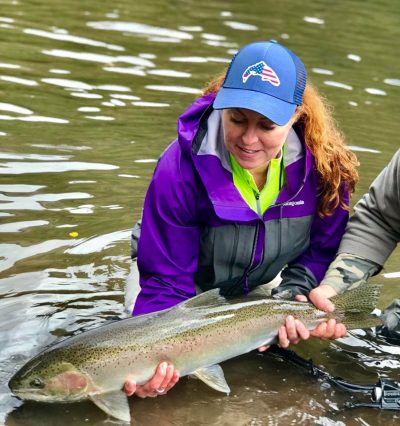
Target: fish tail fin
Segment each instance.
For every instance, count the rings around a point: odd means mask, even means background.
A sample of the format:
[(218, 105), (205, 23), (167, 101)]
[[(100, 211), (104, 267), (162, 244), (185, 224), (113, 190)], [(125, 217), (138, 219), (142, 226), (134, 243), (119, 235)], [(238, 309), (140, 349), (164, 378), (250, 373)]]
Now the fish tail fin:
[(333, 297), (331, 299), (335, 306), (335, 310), (331, 316), (335, 318), (345, 325), (348, 329), (352, 329), (374, 327), (383, 323), (382, 319), (372, 314), (372, 312), (376, 307), (381, 291), (382, 285), (372, 284), (367, 284), (365, 283), (355, 288)]
[(348, 330), (362, 329), (379, 326), (383, 324), (383, 320), (379, 317), (371, 313), (364, 313), (362, 312), (358, 313), (354, 313), (344, 312), (343, 315), (337, 316), (331, 316), (337, 319), (343, 324), (345, 325)]

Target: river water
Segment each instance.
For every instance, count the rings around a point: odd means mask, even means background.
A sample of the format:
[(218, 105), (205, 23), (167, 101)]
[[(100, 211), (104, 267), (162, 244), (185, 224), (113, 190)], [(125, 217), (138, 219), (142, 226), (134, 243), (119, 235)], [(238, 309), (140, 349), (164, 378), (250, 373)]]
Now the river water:
[[(400, 32), (400, 3), (392, 0), (309, 1), (233, 0), (168, 0), (98, 2), (93, 0), (0, 0), (0, 401), (0, 422), (9, 425), (91, 425), (116, 424), (89, 402), (70, 405), (23, 404), (11, 395), (6, 384), (12, 373), (43, 346), (126, 313), (124, 309), (124, 286), (131, 267), (129, 241), (131, 228), (140, 215), (143, 197), (159, 154), (175, 136), (176, 119), (212, 77), (223, 70), (238, 47), (255, 40), (275, 38), (294, 50), (305, 62), (311, 80), (331, 102), (335, 116), (360, 162), (361, 180), (352, 203), (366, 191), (371, 181), (399, 147), (400, 58), (397, 51)], [(228, 397), (215, 392), (196, 380), (185, 379), (165, 397), (143, 400), (131, 399), (132, 416), (136, 425), (357, 425), (398, 424), (400, 414), (364, 408), (344, 411), (340, 409), (349, 396), (332, 388), (323, 390), (319, 381), (293, 365), (268, 355), (249, 354), (227, 362), (222, 366), (233, 393)], [(375, 383), (379, 377), (398, 378), (400, 348), (360, 330), (337, 342), (308, 341), (295, 349), (334, 375), (360, 383)], [(397, 296), (400, 282), (400, 253), (396, 250), (374, 282), (384, 283), (380, 309)]]

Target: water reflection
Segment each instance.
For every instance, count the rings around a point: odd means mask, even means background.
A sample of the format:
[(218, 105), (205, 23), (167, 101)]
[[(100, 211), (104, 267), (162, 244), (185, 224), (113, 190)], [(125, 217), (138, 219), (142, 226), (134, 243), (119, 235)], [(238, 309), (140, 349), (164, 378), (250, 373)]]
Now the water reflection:
[(0, 233), (11, 233), (20, 232), (25, 229), (33, 227), (41, 226), (50, 224), (49, 223), (49, 221), (43, 220), (37, 220), (33, 221), (27, 221), (17, 222), (5, 224), (0, 224)]
[(29, 173), (46, 173), (50, 172), (55, 173), (60, 173), (68, 171), (98, 170), (110, 170), (120, 168), (117, 166), (106, 164), (98, 163), (76, 162), (70, 162), (58, 161), (53, 163), (48, 162), (44, 163), (22, 162), (12, 162), (0, 163), (0, 174), (14, 175), (17, 174), (25, 174), (29, 169)]
[(184, 40), (190, 40), (194, 37), (187, 32), (170, 29), (138, 23), (132, 22), (104, 21), (100, 21), (98, 22), (88, 22), (87, 24), (89, 27), (101, 30), (114, 31), (119, 31), (125, 33), (134, 33), (142, 37), (148, 37), (149, 41), (158, 42), (163, 42), (167, 41), (174, 42), (178, 42)]
[(328, 80), (327, 80), (323, 82), (325, 85), (334, 87), (344, 89), (350, 91), (354, 90), (353, 89), (353, 87), (347, 84), (342, 83), (340, 82)]
[(87, 199), (93, 196), (87, 193), (83, 193), (75, 192), (77, 193), (69, 192), (71, 193), (43, 194), (38, 194), (30, 196), (11, 196), (4, 194), (0, 194), (1, 208), (3, 210), (45, 210), (49, 207), (45, 207), (40, 203), (47, 202), (52, 202), (66, 200)]
[(13, 112), (19, 114), (33, 114), (33, 111), (29, 110), (29, 109), (12, 104), (6, 103), (0, 103), (0, 110)]
[(82, 37), (71, 35), (63, 31), (51, 32), (35, 29), (28, 28), (23, 30), (24, 33), (31, 35), (48, 38), (54, 40), (68, 41), (79, 44), (88, 45), (86, 46), (104, 47), (110, 50), (119, 51), (124, 51), (125, 49), (124, 47), (110, 44), (103, 42)]

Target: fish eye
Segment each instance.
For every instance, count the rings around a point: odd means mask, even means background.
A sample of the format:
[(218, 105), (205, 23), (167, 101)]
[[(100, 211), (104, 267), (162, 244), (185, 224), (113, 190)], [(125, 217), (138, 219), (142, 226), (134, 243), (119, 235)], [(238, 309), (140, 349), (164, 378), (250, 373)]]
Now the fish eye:
[(30, 386), (34, 387), (35, 388), (44, 388), (44, 382), (39, 378), (35, 378), (30, 382)]

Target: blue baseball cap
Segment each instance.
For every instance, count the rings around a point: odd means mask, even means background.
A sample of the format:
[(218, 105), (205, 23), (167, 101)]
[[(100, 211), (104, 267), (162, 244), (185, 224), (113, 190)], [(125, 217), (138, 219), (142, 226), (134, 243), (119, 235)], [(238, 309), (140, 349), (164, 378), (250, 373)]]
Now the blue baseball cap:
[(219, 91), (213, 104), (214, 109), (237, 108), (244, 108), (258, 112), (278, 125), (285, 125), (293, 115), (297, 106), (302, 104), (303, 95), (306, 84), (307, 74), (304, 65), (298, 57), (288, 49), (272, 40), (267, 42), (255, 42), (247, 45), (240, 49), (233, 58), (229, 67), (223, 84)]

